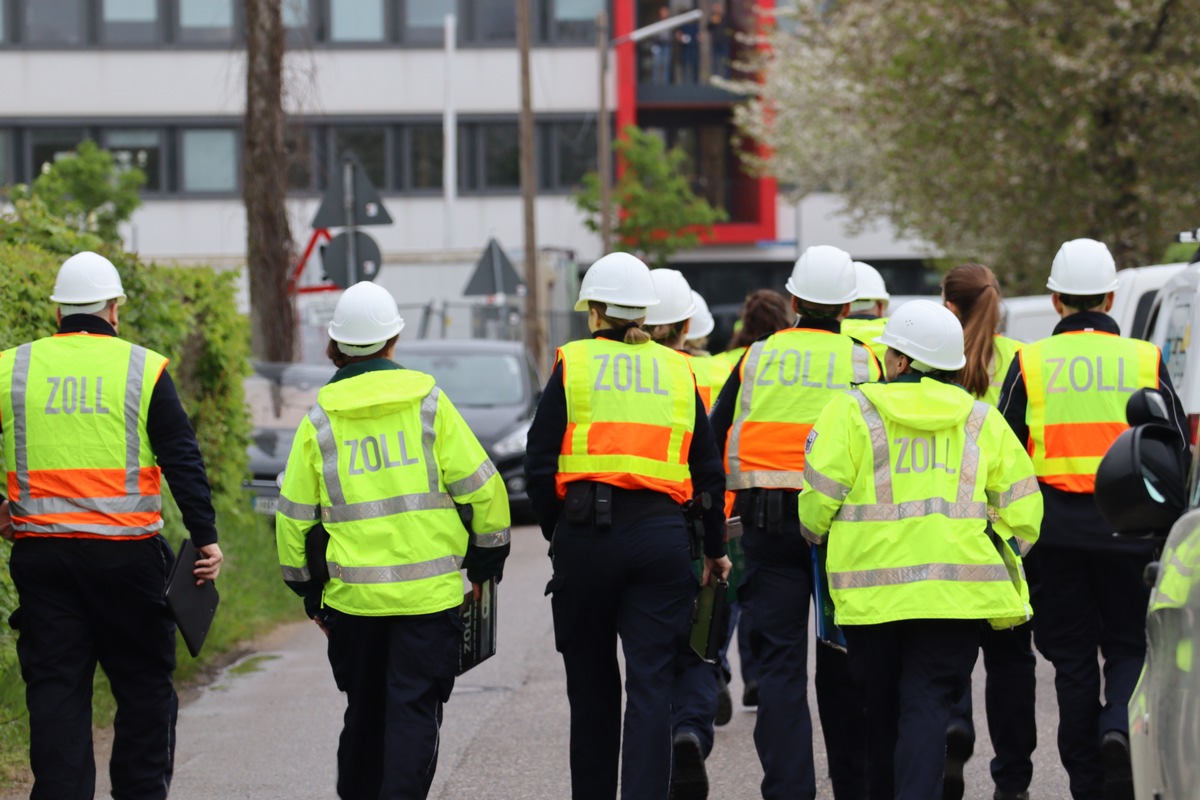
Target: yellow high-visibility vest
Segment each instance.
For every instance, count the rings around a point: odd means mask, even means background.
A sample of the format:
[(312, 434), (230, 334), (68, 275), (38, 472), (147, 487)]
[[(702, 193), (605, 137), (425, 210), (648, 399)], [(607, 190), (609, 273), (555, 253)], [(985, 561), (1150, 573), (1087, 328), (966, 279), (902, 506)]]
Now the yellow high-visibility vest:
[(876, 342), (875, 339), (882, 334), (886, 325), (887, 317), (871, 319), (855, 319), (849, 318), (841, 320), (841, 332), (862, 343), (870, 349), (881, 364), (887, 349), (887, 345)]
[(995, 334), (993, 338), (993, 359), (989, 367), (990, 380), (988, 390), (981, 399), (993, 406), (998, 406), (999, 399), (1003, 383), (1013, 360), (1024, 346), (1023, 342)]
[(1093, 493), (1097, 467), (1113, 441), (1128, 427), (1124, 411), (1130, 394), (1140, 388), (1158, 388), (1159, 349), (1151, 343), (1096, 331), (1062, 333), (1025, 346), (1018, 354), (1028, 396), (1026, 419), (1029, 430), (1028, 448), (1039, 480), (1066, 492)]
[(0, 423), (3, 429), (8, 493), (15, 535), (131, 539), (151, 537), (161, 529), (161, 476), (145, 429), (151, 397), (167, 358), (114, 336), (76, 333), (55, 335), (0, 353)]
[(741, 382), (732, 423), (726, 437), (725, 449), (728, 490), (736, 491), (753, 488), (802, 488), (805, 440), (823, 408), (834, 397), (861, 383), (880, 378), (879, 364), (869, 350), (845, 335), (820, 330), (789, 328), (751, 345), (742, 363)]
[(732, 372), (732, 365), (725, 359), (717, 359), (713, 357), (697, 357), (684, 353), (687, 358), (687, 362), (695, 377), (697, 389), (706, 412), (710, 410), (713, 402), (718, 395)]
[[(502, 546), (509, 542), (509, 508), (502, 478), (452, 403), (425, 373), (401, 369), (374, 370), (323, 386), (316, 405), (299, 427), (287, 462), (276, 518), (277, 547), (284, 580), (307, 581), (312, 573), (305, 551), (305, 534), (320, 521), (330, 536), (326, 554), (330, 579), (324, 590), (323, 603), (346, 613), (364, 616), (420, 615), (444, 610), (462, 604), (460, 568), (470, 539), (479, 547)], [(465, 528), (455, 503), (472, 507), (471, 533)]]
[(568, 422), (559, 459), (556, 485), (559, 497), (565, 497), (567, 484), (576, 481), (594, 481), (628, 489), (645, 489), (664, 492), (681, 504), (693, 496), (688, 457), (695, 424), (696, 381), (684, 355), (652, 342), (636, 345), (599, 338), (571, 342), (558, 349), (558, 359), (562, 365)]
[(798, 499), (802, 535), (816, 543), (828, 542), (827, 566), (838, 625), (866, 625), (909, 619), (988, 619), (996, 628), (1019, 624), (1029, 618), (1028, 590), (1019, 556), (1005, 543), (1014, 537), (1023, 553), (1038, 539), (1043, 509), (1042, 496), (1029, 459), (999, 411), (957, 387), (925, 377), (918, 382), (868, 384), (833, 399), (823, 411), (811, 435), (803, 489)]

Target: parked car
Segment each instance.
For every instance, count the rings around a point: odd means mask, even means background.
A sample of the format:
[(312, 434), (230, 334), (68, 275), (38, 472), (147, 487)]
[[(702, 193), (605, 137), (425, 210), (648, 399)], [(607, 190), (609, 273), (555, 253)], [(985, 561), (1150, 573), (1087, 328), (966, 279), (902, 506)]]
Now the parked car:
[(1189, 422), (1192, 444), (1196, 445), (1198, 425), (1200, 421), (1200, 346), (1195, 345), (1193, 334), (1200, 335), (1200, 263), (1194, 263), (1179, 271), (1160, 289), (1149, 315), (1148, 325), (1149, 331), (1148, 339), (1160, 348), (1172, 383), (1175, 387)]
[[(483, 446), (504, 480), (514, 512), (521, 515), (529, 509), (523, 472), (526, 438), (541, 387), (533, 360), (521, 343), (466, 339), (400, 340), (393, 359), (404, 367), (432, 374), (438, 386), (452, 401)], [(322, 365), (258, 362), (244, 384), (253, 430), (248, 451), (252, 476), (243, 486), (254, 494), (254, 509), (262, 514), (274, 514), (278, 503), (279, 483), (298, 425), (316, 403), (318, 391), (336, 371), (332, 364)]]
[[(1175, 429), (1160, 423), (1167, 418), (1167, 406), (1156, 390), (1139, 390), (1130, 400), (1129, 422), (1134, 426), (1120, 435), (1104, 457), (1097, 474), (1097, 505), (1118, 534), (1165, 538), (1159, 558), (1146, 571), (1152, 587), (1146, 622), (1147, 652), (1143, 671), (1129, 703), (1130, 749), (1137, 800), (1192, 800), (1200, 783), (1196, 755), (1200, 750), (1200, 663), (1196, 652), (1200, 643), (1200, 472), (1194, 459), (1189, 479)], [(1158, 400), (1146, 405), (1157, 412), (1135, 414), (1137, 398), (1158, 395)]]

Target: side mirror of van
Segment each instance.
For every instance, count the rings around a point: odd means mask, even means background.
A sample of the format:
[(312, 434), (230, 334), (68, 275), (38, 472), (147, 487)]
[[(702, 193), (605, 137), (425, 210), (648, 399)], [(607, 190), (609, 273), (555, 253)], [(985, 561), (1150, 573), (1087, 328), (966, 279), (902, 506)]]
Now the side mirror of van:
[(1126, 418), (1129, 425), (1135, 427), (1145, 424), (1152, 424), (1171, 425), (1170, 416), (1166, 400), (1159, 390), (1147, 388), (1139, 389), (1130, 396), (1126, 408)]
[(1165, 537), (1174, 523), (1186, 508), (1186, 468), (1177, 431), (1164, 425), (1151, 423), (1138, 425), (1122, 432), (1109, 448), (1097, 471), (1094, 496), (1100, 512), (1118, 534), (1130, 536), (1152, 536)]

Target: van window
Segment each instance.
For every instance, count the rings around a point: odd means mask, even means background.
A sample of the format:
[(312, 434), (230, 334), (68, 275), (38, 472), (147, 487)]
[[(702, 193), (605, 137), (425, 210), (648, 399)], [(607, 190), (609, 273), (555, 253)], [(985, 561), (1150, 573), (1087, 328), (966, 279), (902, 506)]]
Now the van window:
[(1193, 299), (1195, 293), (1193, 288), (1188, 287), (1182, 292), (1176, 293), (1166, 301), (1160, 313), (1167, 315), (1166, 324), (1166, 335), (1162, 345), (1162, 356), (1166, 364), (1171, 381), (1176, 387), (1182, 387), (1188, 351), (1191, 341), (1191, 330)]
[(1152, 326), (1149, 319), (1151, 310), (1158, 293), (1157, 288), (1143, 293), (1137, 302), (1130, 331), (1124, 332), (1127, 336), (1140, 339), (1148, 340)]

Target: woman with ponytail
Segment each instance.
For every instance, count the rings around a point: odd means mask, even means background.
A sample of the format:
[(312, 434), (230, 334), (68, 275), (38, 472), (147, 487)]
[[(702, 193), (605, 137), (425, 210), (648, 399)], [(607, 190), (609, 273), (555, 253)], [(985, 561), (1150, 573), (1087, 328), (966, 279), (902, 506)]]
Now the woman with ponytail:
[[(994, 797), (1000, 800), (1027, 798), (1032, 775), (1032, 753), (1036, 746), (1035, 679), (1036, 660), (1032, 650), (1030, 623), (998, 631), (985, 624), (981, 626), (981, 644), (987, 676), (985, 693), (988, 728), (996, 755), (990, 767), (996, 787)], [(1002, 314), (1000, 286), (992, 270), (982, 264), (968, 263), (952, 268), (943, 279), (943, 304), (958, 317), (963, 326), (966, 363), (958, 374), (958, 383), (977, 398), (996, 406), (1002, 383), (1022, 344), (997, 334)], [(943, 793), (943, 800), (961, 800), (964, 794), (963, 765), (973, 752), (975, 735), (972, 717), (971, 691), (969, 682), (955, 709), (947, 730), (947, 753)]]
[[(562, 345), (529, 431), (525, 467), (528, 493), (545, 537), (552, 542), (553, 575), (546, 589), (552, 601), (556, 647), (563, 656), (571, 714), (570, 759), (573, 798), (617, 796), (619, 761), (622, 798), (668, 797), (672, 763), (672, 694), (678, 643), (688, 628), (698, 584), (691, 568), (691, 537), (680, 506), (696, 497), (720, 498), (726, 482), (716, 443), (685, 355), (654, 344), (643, 326), (648, 308), (659, 304), (648, 267), (632, 255), (615, 252), (600, 259), (584, 274), (576, 310), (587, 312), (592, 337)], [(728, 574), (721, 504), (712, 500), (695, 504), (703, 508), (702, 583)], [(627, 698), (623, 736), (621, 728), (621, 684), (616, 649), (618, 636), (625, 652)]]

